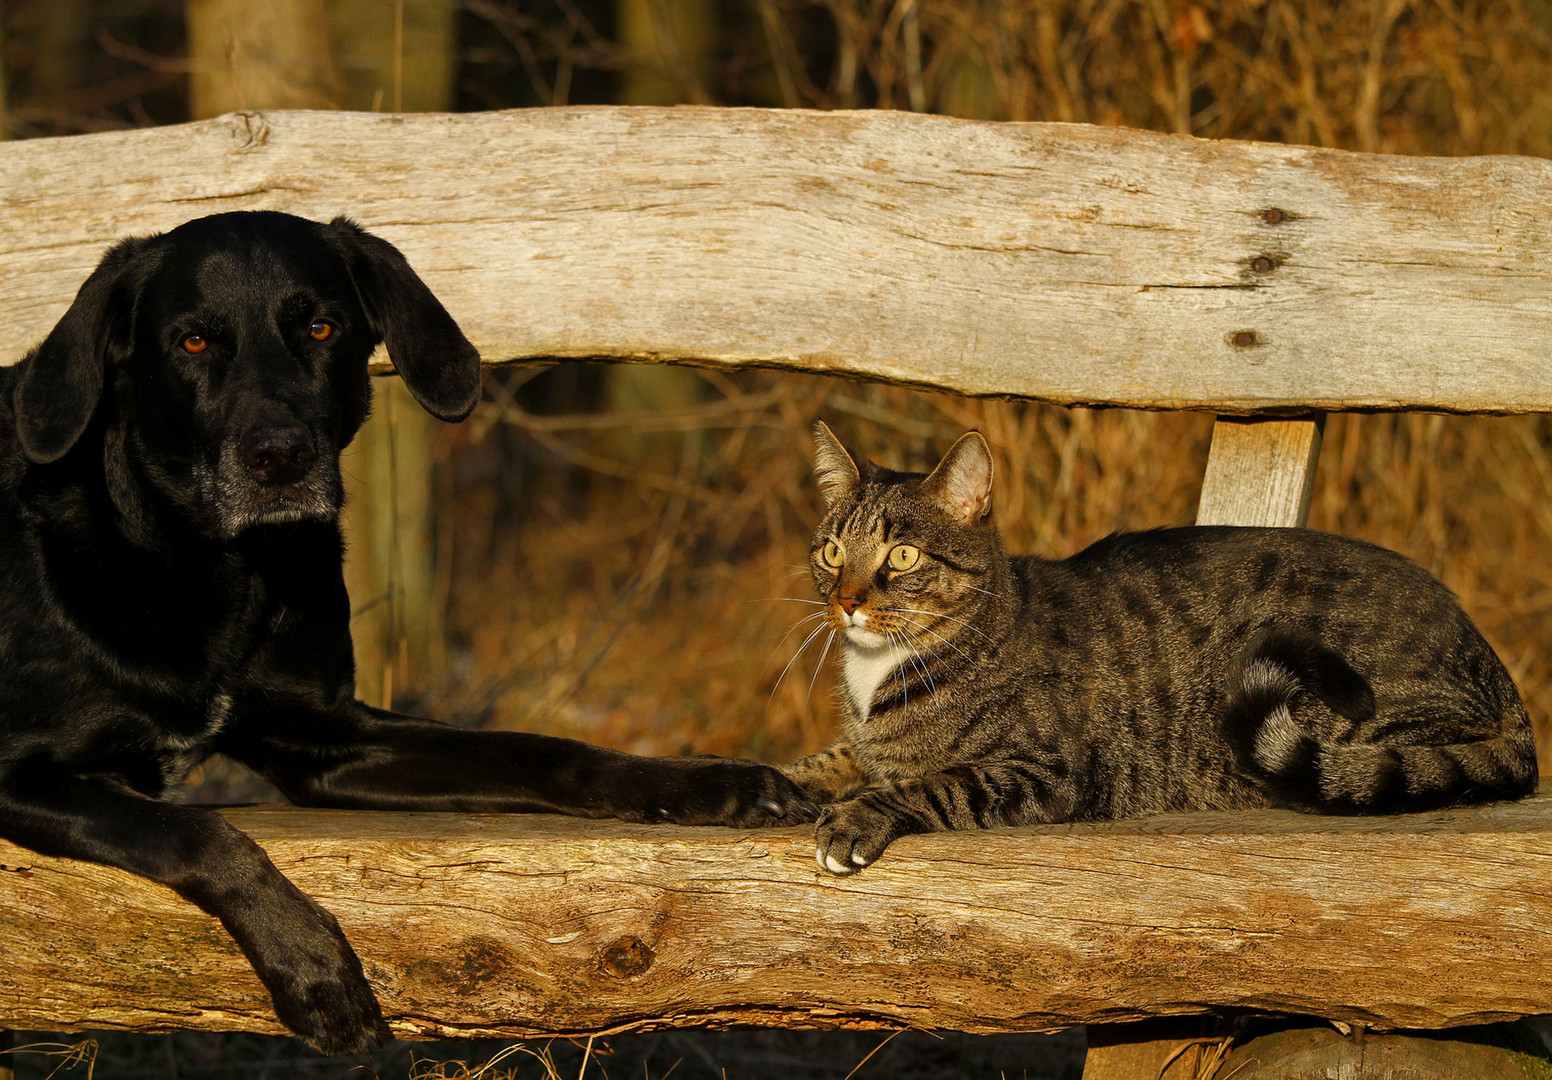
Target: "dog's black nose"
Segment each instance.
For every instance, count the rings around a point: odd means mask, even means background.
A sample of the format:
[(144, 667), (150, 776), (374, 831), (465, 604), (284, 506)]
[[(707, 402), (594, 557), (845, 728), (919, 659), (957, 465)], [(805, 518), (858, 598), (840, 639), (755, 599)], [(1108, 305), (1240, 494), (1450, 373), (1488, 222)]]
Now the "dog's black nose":
[(301, 424), (257, 427), (249, 431), (241, 445), (241, 461), (255, 481), (266, 486), (282, 486), (296, 483), (305, 475), (316, 454), (311, 432)]

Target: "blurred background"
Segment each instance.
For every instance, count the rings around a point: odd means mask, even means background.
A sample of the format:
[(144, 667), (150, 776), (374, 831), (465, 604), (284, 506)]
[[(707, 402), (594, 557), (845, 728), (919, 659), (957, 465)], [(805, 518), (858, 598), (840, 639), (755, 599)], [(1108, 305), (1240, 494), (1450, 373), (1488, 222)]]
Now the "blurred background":
[[(830, 676), (788, 631), (806, 610), (806, 545), (818, 512), (806, 430), (821, 413), (858, 447), (892, 466), (927, 468), (963, 429), (980, 428), (997, 454), (999, 518), (1012, 550), (1060, 557), (1110, 532), (1193, 520), (1211, 416), (1065, 409), (775, 373), (566, 363), (489, 371), (485, 401), (468, 423), (452, 428), (426, 420), (390, 380), (380, 380), (377, 415), (345, 459), (352, 486), (350, 569), (362, 697), (465, 724), (556, 732), (643, 753), (715, 752), (783, 761), (822, 745), (834, 729)], [(701, 104), (918, 110), (984, 119), (1074, 121), (1392, 153), (1552, 155), (1552, 0), (319, 0), (3, 0), (0, 9), (0, 136), (34, 138), (178, 122), (244, 107), (464, 111), (575, 104)], [(1453, 587), (1515, 674), (1552, 762), (1552, 419), (1406, 415), (1331, 416), (1309, 524), (1400, 549)], [(195, 795), (254, 794), (243, 778), (213, 773)]]
[[(801, 635), (786, 637), (812, 591), (802, 567), (818, 503), (808, 475), (808, 426), (821, 412), (877, 460), (924, 469), (966, 427), (982, 429), (998, 456), (1000, 518), (1012, 550), (1060, 557), (1112, 531), (1192, 521), (1211, 417), (1065, 409), (772, 373), (568, 363), (489, 372), (485, 405), (462, 427), (439, 426), (419, 413), (391, 380), (379, 381), (377, 417), (350, 452), (352, 584), (362, 697), (464, 723), (562, 733), (645, 753), (710, 752), (783, 760), (822, 745), (833, 726), (830, 672), (816, 670), (818, 643), (794, 661)], [(269, 0), (5, 0), (0, 30), (5, 130), (16, 139), (185, 121), (243, 107), (457, 110), (610, 103), (909, 109), (988, 119), (1077, 121), (1405, 154), (1538, 154), (1552, 153), (1552, 0), (1047, 0)], [(1450, 583), (1510, 665), (1545, 735), (1552, 694), (1552, 426), (1541, 417), (1331, 416), (1310, 524), (1399, 548)]]

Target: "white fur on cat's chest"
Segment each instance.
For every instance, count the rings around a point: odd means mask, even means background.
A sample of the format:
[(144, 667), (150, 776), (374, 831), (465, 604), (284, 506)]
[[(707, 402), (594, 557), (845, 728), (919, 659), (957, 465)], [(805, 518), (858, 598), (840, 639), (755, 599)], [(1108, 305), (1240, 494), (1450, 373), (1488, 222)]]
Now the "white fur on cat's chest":
[(842, 670), (843, 682), (860, 718), (868, 717), (874, 695), (881, 683), (893, 674), (899, 665), (898, 651), (887, 643), (873, 649), (865, 649), (846, 641), (842, 650)]

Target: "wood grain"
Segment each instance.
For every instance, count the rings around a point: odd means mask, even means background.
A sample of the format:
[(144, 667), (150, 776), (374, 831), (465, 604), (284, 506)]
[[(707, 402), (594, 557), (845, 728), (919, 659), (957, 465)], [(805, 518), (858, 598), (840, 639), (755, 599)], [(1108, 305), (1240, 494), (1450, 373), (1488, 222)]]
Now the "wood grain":
[[(1517, 804), (1398, 818), (1336, 819), (1281, 812), (1164, 817), (1117, 824), (1028, 828), (904, 838), (863, 874), (839, 880), (815, 868), (811, 831), (660, 828), (549, 817), (303, 811), (280, 807), (228, 811), (293, 880), (332, 909), (352, 939), (400, 1036), (503, 1036), (729, 1025), (927, 1027), (979, 1032), (1027, 1031), (1229, 1008), (1312, 1014), (1350, 1022), (1432, 1028), (1552, 1012), (1552, 794)], [(127, 874), (0, 845), (1, 1028), (278, 1031), (258, 980), (214, 921), (159, 887)]]
[(112, 238), (164, 228), (209, 211), (272, 207), (319, 218), (347, 212), (402, 247), (492, 362), (574, 357), (768, 365), (1057, 402), (1282, 413), (1348, 408), (1523, 412), (1552, 410), (1552, 162), (1526, 158), (1409, 158), (1184, 137), (1083, 125), (978, 122), (903, 113), (614, 107), (399, 116), (320, 112), (240, 114), (188, 125), (0, 145), (0, 320), (12, 359), (48, 329)]
[(1321, 444), (1324, 416), (1286, 420), (1225, 418), (1215, 422), (1195, 524), (1300, 527), (1306, 525)]

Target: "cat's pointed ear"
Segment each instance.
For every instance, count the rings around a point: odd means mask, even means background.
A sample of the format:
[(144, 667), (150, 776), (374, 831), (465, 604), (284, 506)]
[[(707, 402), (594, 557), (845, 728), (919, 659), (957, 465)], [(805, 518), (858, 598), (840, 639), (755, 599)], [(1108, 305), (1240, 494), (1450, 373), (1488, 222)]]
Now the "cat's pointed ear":
[(972, 431), (962, 436), (949, 450), (932, 473), (922, 481), (922, 491), (953, 517), (967, 524), (975, 524), (985, 519), (992, 509), (993, 464), (989, 448), (980, 432)]
[(854, 490), (861, 482), (864, 468), (822, 420), (816, 420), (813, 430), (815, 444), (814, 473), (827, 507)]

